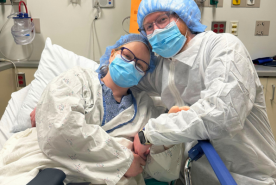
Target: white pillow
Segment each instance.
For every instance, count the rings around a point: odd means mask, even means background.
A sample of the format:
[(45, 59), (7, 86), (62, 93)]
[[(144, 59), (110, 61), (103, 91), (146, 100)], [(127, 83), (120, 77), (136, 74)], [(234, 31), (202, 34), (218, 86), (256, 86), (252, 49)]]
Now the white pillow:
[(16, 118), (17, 118), (18, 112), (30, 88), (30, 85), (28, 85), (28, 86), (18, 91), (11, 94), (11, 99), (10, 99), (3, 115), (0, 122), (0, 151), (6, 141), (14, 134), (11, 132), (13, 126)]
[(33, 109), (36, 107), (42, 93), (47, 85), (53, 78), (66, 71), (76, 66), (79, 66), (85, 68), (89, 68), (95, 70), (98, 68), (99, 64), (91, 60), (81, 56), (79, 56), (70, 51), (67, 50), (57, 45), (52, 45), (50, 38), (47, 38), (44, 50), (43, 50), (38, 68), (34, 76), (35, 78), (31, 83), (31, 87), (27, 96), (24, 101), (12, 130), (14, 132), (22, 131), (26, 129), (31, 127), (31, 121), (29, 116)]

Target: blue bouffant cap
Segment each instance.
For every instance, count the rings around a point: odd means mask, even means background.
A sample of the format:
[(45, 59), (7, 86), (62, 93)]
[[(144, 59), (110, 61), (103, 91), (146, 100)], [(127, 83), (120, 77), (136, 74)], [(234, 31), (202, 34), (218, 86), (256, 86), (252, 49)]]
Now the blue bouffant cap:
[(184, 21), (187, 26), (193, 33), (197, 33), (204, 32), (207, 27), (200, 22), (201, 17), (201, 13), (197, 5), (194, 0), (142, 0), (139, 6), (138, 14), (137, 17), (137, 21), (139, 25), (139, 28), (142, 28), (143, 24), (144, 18), (148, 15), (155, 12), (174, 12)]

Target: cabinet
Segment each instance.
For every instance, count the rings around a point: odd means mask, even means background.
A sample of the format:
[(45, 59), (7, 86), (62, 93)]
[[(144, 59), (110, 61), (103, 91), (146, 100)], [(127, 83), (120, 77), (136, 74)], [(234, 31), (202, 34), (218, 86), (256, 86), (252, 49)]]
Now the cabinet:
[(264, 93), (266, 104), (267, 112), (269, 120), (273, 133), (273, 134), (276, 140), (276, 88), (273, 88), (273, 86), (276, 87), (276, 78), (260, 78), (260, 80), (264, 88)]

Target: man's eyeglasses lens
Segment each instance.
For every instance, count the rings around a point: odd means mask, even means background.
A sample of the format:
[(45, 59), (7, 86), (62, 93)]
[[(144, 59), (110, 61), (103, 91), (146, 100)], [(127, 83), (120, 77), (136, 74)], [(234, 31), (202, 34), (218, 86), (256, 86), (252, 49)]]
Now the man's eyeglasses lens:
[(165, 13), (165, 14), (160, 15), (156, 20), (155, 22), (146, 24), (143, 25), (143, 29), (141, 29), (142, 31), (142, 35), (146, 36), (152, 34), (154, 31), (154, 24), (160, 29), (162, 29), (166, 27), (170, 22), (170, 15), (169, 13)]

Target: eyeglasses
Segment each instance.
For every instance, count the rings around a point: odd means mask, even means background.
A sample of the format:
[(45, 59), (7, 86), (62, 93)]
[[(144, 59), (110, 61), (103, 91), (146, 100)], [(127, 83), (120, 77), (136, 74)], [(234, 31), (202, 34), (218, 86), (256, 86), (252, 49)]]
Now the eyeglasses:
[(138, 58), (134, 55), (132, 51), (125, 47), (122, 47), (118, 49), (121, 50), (121, 56), (123, 60), (127, 62), (131, 62), (134, 61), (135, 63), (135, 67), (138, 71), (144, 73), (142, 72), (146, 72), (148, 71), (150, 67), (148, 63), (147, 63), (143, 60)]
[(155, 21), (154, 22), (145, 24), (140, 28), (138, 30), (142, 35), (146, 37), (154, 32), (154, 24), (160, 29), (162, 29), (166, 27), (170, 22), (170, 19), (171, 15), (177, 15), (176, 13), (172, 12), (166, 12), (166, 13), (159, 15)]

